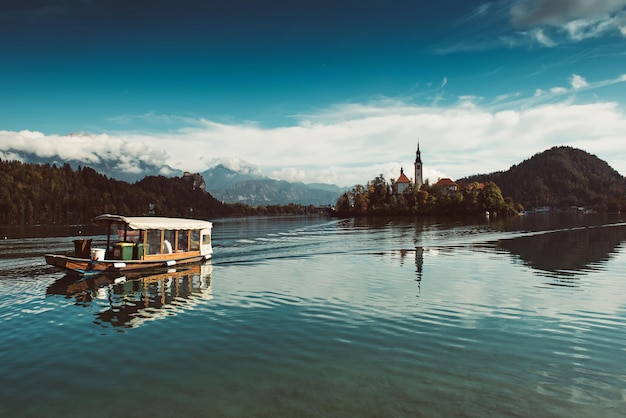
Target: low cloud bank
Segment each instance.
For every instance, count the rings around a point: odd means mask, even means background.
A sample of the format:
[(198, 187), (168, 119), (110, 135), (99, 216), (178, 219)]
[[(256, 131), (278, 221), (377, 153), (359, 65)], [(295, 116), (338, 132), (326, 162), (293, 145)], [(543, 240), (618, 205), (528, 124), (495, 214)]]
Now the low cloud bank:
[(28, 156), (55, 161), (74, 160), (86, 165), (103, 163), (117, 171), (139, 175), (148, 167), (162, 169), (163, 174), (172, 173), (167, 167), (185, 171), (201, 172), (219, 163), (238, 171), (290, 181), (333, 183), (342, 186), (362, 184), (382, 173), (387, 179), (399, 177), (401, 166), (412, 177), (416, 147), (419, 140), (426, 177), (434, 181), (441, 177), (458, 178), (473, 174), (503, 170), (553, 146), (570, 145), (599, 156), (622, 174), (626, 174), (626, 141), (622, 140), (626, 127), (626, 115), (616, 102), (575, 103), (573, 94), (577, 91), (624, 81), (624, 77), (593, 84), (577, 74), (569, 79), (570, 86), (537, 91), (533, 97), (492, 108), (473, 97), (461, 97), (456, 105), (448, 108), (423, 106), (388, 100), (382, 100), (365, 104), (343, 104), (309, 115), (298, 115), (293, 126), (264, 128), (252, 123), (228, 124), (201, 119), (177, 130), (167, 132), (51, 135), (32, 131), (0, 131), (0, 158), (28, 160)]

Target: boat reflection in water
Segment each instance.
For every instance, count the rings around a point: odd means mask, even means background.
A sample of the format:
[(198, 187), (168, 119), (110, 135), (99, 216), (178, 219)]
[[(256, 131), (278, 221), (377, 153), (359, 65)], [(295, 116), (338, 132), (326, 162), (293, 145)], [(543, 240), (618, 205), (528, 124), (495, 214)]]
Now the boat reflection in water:
[(211, 285), (212, 264), (203, 264), (149, 275), (131, 274), (116, 276), (103, 274), (94, 276), (81, 277), (74, 274), (69, 274), (58, 280), (47, 289), (47, 294), (64, 295), (68, 298), (74, 298), (77, 305), (97, 309), (95, 323), (105, 327), (119, 327), (134, 328), (151, 321), (175, 315), (185, 310), (191, 309), (200, 302), (212, 298)]

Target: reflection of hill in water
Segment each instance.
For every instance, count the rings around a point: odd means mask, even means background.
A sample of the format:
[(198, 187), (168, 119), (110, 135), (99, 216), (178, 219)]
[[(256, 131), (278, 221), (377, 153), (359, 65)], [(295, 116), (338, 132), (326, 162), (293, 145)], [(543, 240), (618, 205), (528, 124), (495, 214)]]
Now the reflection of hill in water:
[(530, 267), (550, 273), (558, 273), (564, 276), (569, 275), (573, 276), (585, 271), (600, 269), (602, 264), (606, 263), (619, 245), (626, 240), (626, 224), (619, 224), (577, 228), (541, 233), (510, 239), (499, 240), (497, 245), (511, 253), (518, 256), (521, 261)]
[(94, 322), (103, 326), (123, 327), (132, 328), (153, 320), (164, 318), (192, 308), (201, 300), (211, 298), (211, 264), (206, 264), (179, 271), (173, 271), (165, 273), (141, 276), (124, 276), (118, 277), (103, 275), (79, 279), (73, 275), (66, 276), (52, 284), (47, 290), (47, 294), (60, 294), (75, 299), (77, 306), (103, 308), (95, 313), (96, 318)]

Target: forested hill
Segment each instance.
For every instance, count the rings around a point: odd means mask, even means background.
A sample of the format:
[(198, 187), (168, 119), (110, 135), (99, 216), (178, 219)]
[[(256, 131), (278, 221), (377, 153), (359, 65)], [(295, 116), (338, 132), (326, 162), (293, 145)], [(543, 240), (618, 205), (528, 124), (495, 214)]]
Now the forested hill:
[(459, 180), (467, 182), (482, 182), (491, 181), (497, 184), (504, 195), (512, 197), (514, 201), (521, 203), (527, 209), (547, 206), (555, 208), (565, 208), (573, 206), (590, 208), (602, 211), (614, 211), (626, 208), (626, 179), (604, 161), (582, 150), (564, 146), (559, 146), (539, 153), (517, 165), (513, 166), (507, 171), (475, 175)]
[(159, 176), (151, 176), (133, 184), (112, 179), (98, 173), (94, 169), (85, 167), (74, 170), (68, 163), (62, 166), (50, 165), (25, 164), (18, 161), (0, 161), (0, 225), (19, 224), (77, 224), (90, 222), (93, 217), (102, 213), (114, 213), (128, 215), (148, 215), (152, 207), (154, 215), (161, 216), (192, 217), (206, 219), (226, 213), (228, 209), (195, 183), (193, 177), (168, 178)]

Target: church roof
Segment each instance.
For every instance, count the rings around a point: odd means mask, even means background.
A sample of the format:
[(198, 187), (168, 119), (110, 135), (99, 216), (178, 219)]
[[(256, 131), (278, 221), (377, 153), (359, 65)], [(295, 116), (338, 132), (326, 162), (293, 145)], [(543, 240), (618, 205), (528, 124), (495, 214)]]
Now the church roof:
[(436, 184), (436, 186), (441, 186), (445, 187), (450, 186), (457, 186), (457, 184), (449, 178), (441, 178)]
[(402, 172), (401, 173), (399, 177), (396, 182), (397, 183), (410, 183), (410, 181), (406, 175)]

